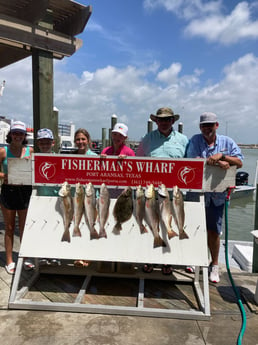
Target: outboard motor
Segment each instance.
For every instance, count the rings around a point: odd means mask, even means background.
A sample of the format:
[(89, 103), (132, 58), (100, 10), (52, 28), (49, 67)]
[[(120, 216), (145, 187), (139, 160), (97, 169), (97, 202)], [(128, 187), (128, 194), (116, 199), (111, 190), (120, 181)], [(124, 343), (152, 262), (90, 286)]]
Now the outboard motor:
[(243, 171), (240, 171), (236, 173), (236, 186), (243, 185), (248, 185), (248, 178), (249, 174), (248, 173)]

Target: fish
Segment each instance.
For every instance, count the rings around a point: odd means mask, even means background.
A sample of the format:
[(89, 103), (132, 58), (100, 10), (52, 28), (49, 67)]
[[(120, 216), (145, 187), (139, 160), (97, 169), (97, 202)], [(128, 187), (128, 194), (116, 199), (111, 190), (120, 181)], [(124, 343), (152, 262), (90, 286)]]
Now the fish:
[(109, 215), (110, 197), (108, 189), (104, 182), (101, 184), (99, 196), (97, 203), (98, 214), (99, 228), (99, 238), (103, 238), (103, 237), (107, 238), (106, 230), (105, 229), (105, 225), (107, 221)]
[(85, 219), (90, 231), (90, 239), (98, 239), (99, 237), (97, 230), (95, 228), (95, 224), (97, 216), (95, 190), (91, 182), (85, 185), (85, 191), (84, 205), (85, 209)]
[(161, 184), (158, 188), (158, 199), (160, 215), (160, 220), (164, 225), (167, 231), (168, 237), (170, 239), (178, 235), (172, 228), (171, 223), (172, 225), (172, 204), (170, 200), (169, 192), (164, 184)]
[(154, 238), (153, 248), (160, 247), (166, 247), (166, 244), (160, 236), (159, 231), (159, 216), (158, 207), (156, 199), (155, 190), (153, 184), (151, 184), (146, 188), (145, 193), (145, 219), (153, 234)]
[(82, 217), (84, 213), (84, 199), (85, 193), (83, 187), (80, 183), (76, 183), (75, 188), (75, 194), (73, 199), (74, 207), (74, 222), (73, 237), (81, 237), (81, 232), (79, 227)]
[(143, 224), (144, 217), (145, 213), (145, 199), (144, 190), (142, 186), (140, 184), (136, 189), (136, 197), (135, 206), (136, 210), (135, 211), (137, 224), (139, 225), (141, 235), (142, 234), (148, 232), (148, 231), (144, 225)]
[(119, 196), (114, 206), (113, 210), (113, 214), (116, 222), (114, 227), (113, 229), (113, 233), (118, 234), (122, 228), (122, 223), (123, 223), (130, 219), (133, 213), (133, 205), (132, 192), (132, 188), (128, 186), (123, 191)]
[(190, 238), (184, 230), (185, 215), (184, 208), (184, 203), (182, 191), (177, 187), (179, 186), (174, 186), (173, 191), (172, 210), (173, 210), (175, 222), (178, 228), (179, 232), (179, 239), (185, 239)]
[(61, 241), (65, 241), (69, 242), (71, 241), (69, 229), (70, 225), (72, 221), (74, 212), (72, 196), (71, 195), (71, 187), (69, 183), (65, 181), (61, 186), (61, 187), (58, 194), (61, 198), (61, 208), (63, 217), (64, 225), (64, 232)]

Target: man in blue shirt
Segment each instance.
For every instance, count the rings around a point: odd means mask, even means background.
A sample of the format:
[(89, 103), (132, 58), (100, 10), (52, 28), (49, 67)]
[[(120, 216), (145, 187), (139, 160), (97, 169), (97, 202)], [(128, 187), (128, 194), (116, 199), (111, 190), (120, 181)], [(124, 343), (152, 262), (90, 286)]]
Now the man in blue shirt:
[[(217, 165), (222, 169), (228, 169), (231, 165), (235, 165), (241, 169), (243, 157), (240, 149), (236, 143), (229, 137), (217, 134), (216, 132), (219, 125), (216, 114), (210, 112), (206, 112), (200, 115), (200, 126), (201, 134), (196, 134), (190, 139), (188, 148), (187, 149), (187, 157), (192, 158), (206, 158), (207, 165)], [(218, 257), (219, 257), (220, 239), (223, 213), (225, 201), (225, 193), (207, 192), (205, 196), (206, 223), (208, 235), (208, 246), (210, 250), (212, 260), (210, 268), (210, 273), (209, 280), (215, 283), (219, 282)]]
[[(164, 107), (157, 110), (156, 115), (152, 114), (150, 116), (151, 120), (157, 124), (158, 128), (155, 130), (145, 135), (140, 143), (135, 156), (147, 156), (165, 158), (181, 158), (185, 157), (186, 149), (188, 142), (188, 140), (186, 136), (178, 132), (173, 129), (173, 124), (181, 117), (177, 114), (175, 114), (171, 108)], [(163, 265), (162, 270), (163, 274), (167, 275), (172, 273), (172, 269), (171, 265)], [(150, 264), (145, 264), (143, 268), (143, 272), (149, 273), (153, 270), (153, 266)]]

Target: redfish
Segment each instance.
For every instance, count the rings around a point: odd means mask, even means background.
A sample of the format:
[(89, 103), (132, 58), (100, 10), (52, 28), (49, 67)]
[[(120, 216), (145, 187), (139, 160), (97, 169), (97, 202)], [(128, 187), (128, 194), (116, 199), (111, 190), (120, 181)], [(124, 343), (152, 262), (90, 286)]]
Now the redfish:
[(170, 239), (179, 235), (172, 229), (171, 225), (172, 221), (172, 204), (170, 200), (169, 192), (164, 184), (161, 184), (158, 189), (158, 199), (161, 222), (163, 222), (164, 225), (167, 231), (168, 237)]
[(143, 224), (144, 217), (145, 213), (145, 200), (144, 189), (139, 185), (136, 190), (136, 195), (135, 208), (136, 219), (137, 223), (139, 226), (141, 234), (148, 232), (148, 231), (144, 225)]
[(68, 182), (64, 182), (61, 187), (59, 191), (59, 195), (61, 198), (61, 208), (63, 216), (64, 226), (64, 232), (61, 241), (65, 241), (69, 242), (71, 241), (70, 236), (69, 228), (73, 218), (73, 213), (74, 211), (73, 206), (73, 202), (71, 194), (71, 187), (69, 183)]
[(153, 184), (151, 184), (146, 188), (145, 193), (145, 218), (148, 225), (152, 231), (154, 237), (154, 241), (153, 246), (154, 248), (162, 246), (162, 247), (166, 247), (166, 244), (160, 236), (159, 231), (159, 217), (158, 206), (156, 201), (155, 190)]
[(73, 199), (74, 205), (74, 222), (73, 237), (80, 236), (81, 236), (81, 232), (79, 227), (84, 211), (84, 195), (85, 195), (83, 187), (80, 183), (77, 183), (75, 187), (75, 194)]
[(183, 195), (181, 191), (178, 187), (179, 186), (175, 186), (173, 189), (173, 193), (172, 208), (174, 215), (175, 221), (179, 231), (179, 239), (185, 239), (189, 238), (187, 234), (184, 230), (185, 216), (184, 208), (184, 204)]
[(98, 216), (99, 226), (99, 236), (100, 238), (104, 237), (107, 238), (106, 230), (105, 229), (105, 225), (107, 221), (109, 215), (110, 197), (108, 189), (104, 183), (103, 182), (100, 188), (100, 192), (99, 197), (97, 201)]
[(99, 238), (98, 232), (96, 231), (95, 226), (96, 219), (97, 215), (96, 202), (95, 191), (93, 186), (91, 182), (85, 185), (85, 196), (84, 200), (85, 212), (85, 219), (90, 231), (90, 239), (95, 239)]

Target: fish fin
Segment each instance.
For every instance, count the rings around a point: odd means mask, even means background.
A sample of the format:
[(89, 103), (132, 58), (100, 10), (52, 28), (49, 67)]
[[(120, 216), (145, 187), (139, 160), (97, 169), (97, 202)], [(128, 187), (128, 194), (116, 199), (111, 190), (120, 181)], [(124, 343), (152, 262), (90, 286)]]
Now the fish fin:
[(122, 229), (121, 223), (117, 222), (114, 227), (112, 232), (115, 234), (119, 234)]
[(74, 228), (72, 236), (75, 237), (81, 237), (81, 235), (82, 237), (81, 232), (78, 226), (74, 227)]
[(91, 241), (93, 239), (98, 239), (99, 237), (99, 235), (95, 228), (93, 230), (92, 229), (90, 233), (90, 237)]
[(188, 239), (189, 237), (185, 231), (183, 230), (184, 231), (179, 233), (179, 238), (180, 240), (184, 239)]
[(172, 229), (170, 230), (168, 230), (167, 234), (168, 232), (168, 238), (170, 239), (176, 236), (178, 236), (178, 234)]
[(141, 234), (148, 233), (148, 231), (146, 227), (142, 224), (140, 227), (140, 230)]
[(99, 234), (99, 238), (107, 238), (107, 235), (105, 229), (101, 229), (103, 230), (100, 230)]
[(166, 247), (166, 244), (162, 239), (159, 235), (159, 237), (154, 238), (154, 241), (153, 248), (162, 247)]
[(71, 242), (69, 229), (68, 231), (66, 231), (68, 230), (64, 231), (61, 241), (63, 242), (64, 241)]

